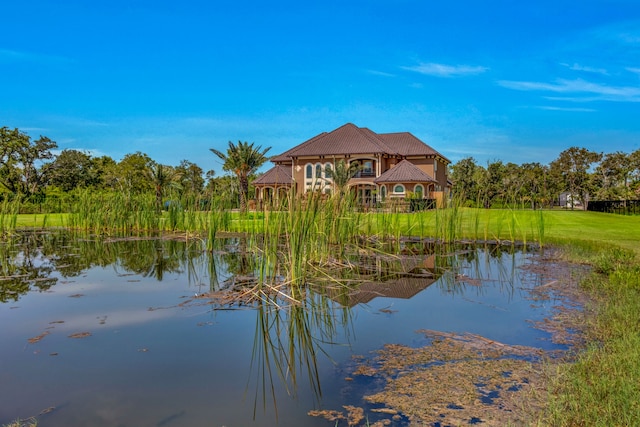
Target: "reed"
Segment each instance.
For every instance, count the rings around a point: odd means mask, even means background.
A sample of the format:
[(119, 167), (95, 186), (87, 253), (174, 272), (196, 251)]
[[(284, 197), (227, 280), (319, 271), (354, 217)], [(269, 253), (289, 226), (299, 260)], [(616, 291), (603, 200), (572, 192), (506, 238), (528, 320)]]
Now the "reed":
[(0, 205), (0, 236), (4, 235), (16, 229), (18, 215), (20, 210), (20, 203), (18, 197), (11, 201), (5, 198)]
[(337, 316), (336, 306), (326, 295), (318, 294), (299, 302), (293, 302), (289, 295), (282, 292), (270, 293), (262, 292), (256, 307), (256, 324), (251, 366), (247, 388), (255, 380), (254, 407), (254, 418), (257, 414), (258, 402), (262, 396), (262, 405), (265, 409), (270, 394), (277, 416), (277, 405), (275, 387), (276, 380), (282, 383), (289, 395), (296, 396), (299, 379), (304, 378), (308, 381), (316, 400), (320, 402), (322, 395), (321, 380), (318, 369), (318, 355), (325, 353), (321, 346), (334, 343), (338, 332), (338, 327), (348, 328), (351, 317)]
[(436, 209), (435, 228), (434, 234), (436, 239), (442, 242), (452, 243), (458, 240), (462, 235), (462, 224), (463, 214), (462, 201), (456, 198), (453, 198), (446, 207), (441, 207)]

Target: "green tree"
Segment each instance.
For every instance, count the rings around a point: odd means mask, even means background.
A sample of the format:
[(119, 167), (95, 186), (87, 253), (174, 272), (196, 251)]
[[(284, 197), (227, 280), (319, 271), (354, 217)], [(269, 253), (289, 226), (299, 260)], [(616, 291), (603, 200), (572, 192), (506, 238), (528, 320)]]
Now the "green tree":
[(51, 151), (57, 147), (57, 143), (44, 136), (34, 141), (26, 134), (16, 129), (11, 130), (3, 126), (0, 130), (0, 184), (12, 193), (29, 196), (42, 190), (46, 181), (46, 175), (49, 168), (47, 161), (53, 158)]
[(360, 164), (356, 161), (355, 161), (348, 164), (342, 159), (337, 162), (334, 162), (332, 167), (327, 166), (325, 169), (325, 176), (332, 179), (334, 188), (337, 193), (341, 195), (345, 194), (349, 180), (355, 176), (360, 169)]
[(154, 186), (150, 178), (150, 170), (154, 164), (153, 160), (147, 155), (141, 152), (137, 152), (132, 154), (127, 154), (117, 165), (114, 171), (114, 176), (110, 179), (115, 182), (119, 190), (135, 194), (139, 194), (153, 190)]
[(76, 150), (65, 149), (59, 154), (51, 164), (48, 172), (49, 182), (50, 184), (58, 187), (66, 192), (70, 191), (76, 188), (86, 188), (94, 186), (98, 183), (98, 174), (95, 163), (89, 154)]
[(630, 183), (629, 185), (630, 189), (634, 194), (636, 198), (640, 198), (640, 148), (629, 154), (631, 167), (630, 178)]
[(585, 209), (587, 208), (589, 193), (592, 187), (592, 181), (589, 172), (593, 163), (600, 161), (602, 154), (590, 151), (584, 148), (572, 147), (560, 153), (558, 158), (551, 163), (551, 167), (560, 178), (565, 190), (568, 191), (572, 198), (578, 198)]
[(92, 158), (93, 167), (96, 175), (96, 187), (102, 189), (108, 189), (117, 190), (121, 189), (118, 184), (117, 167), (118, 166), (116, 161), (107, 155), (95, 158)]
[(478, 183), (480, 188), (482, 189), (480, 193), (485, 208), (490, 208), (497, 199), (504, 201), (504, 195), (506, 191), (504, 183), (505, 169), (505, 165), (500, 161), (493, 161), (488, 164), (480, 182)]
[(478, 199), (478, 187), (477, 176), (478, 170), (483, 168), (478, 166), (473, 156), (462, 159), (451, 167), (451, 172), (450, 176), (453, 183), (453, 188), (452, 188), (454, 195), (463, 201), (468, 201), (475, 203)]
[(219, 176), (221, 177), (215, 177), (215, 172), (211, 169), (207, 174), (207, 184), (205, 190), (205, 192), (211, 203), (222, 204), (222, 206), (237, 206), (237, 200), (239, 199), (238, 182), (236, 178), (229, 175)]
[(272, 148), (269, 147), (263, 150), (261, 146), (254, 147), (254, 143), (243, 142), (239, 141), (237, 145), (229, 140), (227, 153), (212, 148), (211, 151), (223, 161), (223, 170), (233, 172), (236, 176), (239, 182), (240, 208), (241, 212), (246, 212), (249, 189), (249, 183), (251, 175), (255, 173), (259, 167), (263, 165), (268, 159), (265, 154)]
[(165, 188), (171, 186), (179, 186), (178, 180), (179, 178), (179, 173), (173, 168), (158, 163), (154, 163), (147, 169), (149, 178), (155, 190), (155, 203), (157, 212), (161, 212), (164, 193)]
[(198, 165), (187, 160), (182, 160), (179, 166), (175, 168), (180, 178), (180, 185), (183, 191), (188, 194), (195, 195), (199, 194), (202, 192), (204, 185), (203, 170)]
[(629, 183), (633, 169), (631, 156), (619, 151), (614, 153), (605, 154), (600, 163), (596, 168), (596, 181), (598, 185), (596, 197), (601, 200), (626, 200), (631, 197), (631, 193), (629, 189)]
[(520, 172), (522, 188), (521, 191), (521, 200), (524, 202), (529, 202), (532, 210), (538, 205), (550, 204), (552, 198), (548, 193), (548, 187), (547, 183), (548, 179), (548, 167), (536, 162), (532, 163), (525, 163), (520, 166)]

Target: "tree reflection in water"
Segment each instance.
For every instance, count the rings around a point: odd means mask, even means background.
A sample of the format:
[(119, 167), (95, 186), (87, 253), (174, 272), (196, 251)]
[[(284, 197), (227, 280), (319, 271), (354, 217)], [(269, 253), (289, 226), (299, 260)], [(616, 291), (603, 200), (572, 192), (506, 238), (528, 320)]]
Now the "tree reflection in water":
[[(302, 281), (294, 281), (289, 278), (286, 266), (238, 238), (226, 240), (213, 251), (200, 239), (178, 240), (170, 236), (151, 238), (106, 238), (63, 232), (38, 233), (28, 232), (15, 234), (11, 239), (0, 242), (0, 302), (15, 301), (31, 290), (45, 291), (56, 284), (59, 278), (78, 276), (84, 271), (95, 266), (111, 267), (119, 274), (136, 274), (162, 281), (168, 273), (186, 274), (190, 286), (196, 286), (204, 297), (196, 301), (201, 302), (210, 297), (213, 311), (240, 302), (255, 310), (256, 318), (252, 357), (246, 391), (254, 389), (254, 418), (260, 405), (266, 409), (271, 400), (277, 414), (277, 395), (282, 386), (288, 395), (296, 396), (298, 384), (308, 383), (318, 403), (322, 399), (322, 388), (317, 358), (328, 355), (327, 346), (350, 344), (336, 341), (349, 339), (352, 320), (352, 307), (377, 297), (410, 298), (436, 282), (454, 292), (461, 286), (454, 270), (462, 260), (469, 264), (476, 256), (475, 248), (462, 246), (442, 248), (434, 243), (413, 241), (391, 244), (377, 244), (366, 242), (347, 251), (341, 246), (339, 256), (325, 257), (323, 263), (308, 259)], [(215, 300), (216, 295), (235, 295), (244, 295), (245, 300)], [(501, 256), (503, 251), (497, 250), (491, 256)], [(503, 275), (515, 274), (504, 270)]]

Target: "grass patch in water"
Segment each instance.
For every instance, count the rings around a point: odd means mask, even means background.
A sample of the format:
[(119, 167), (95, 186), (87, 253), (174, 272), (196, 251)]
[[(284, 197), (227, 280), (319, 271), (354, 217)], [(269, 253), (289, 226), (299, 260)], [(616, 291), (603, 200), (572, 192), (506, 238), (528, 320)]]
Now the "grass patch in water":
[(38, 423), (36, 419), (34, 417), (24, 420), (18, 419), (8, 424), (3, 424), (3, 427), (37, 427)]

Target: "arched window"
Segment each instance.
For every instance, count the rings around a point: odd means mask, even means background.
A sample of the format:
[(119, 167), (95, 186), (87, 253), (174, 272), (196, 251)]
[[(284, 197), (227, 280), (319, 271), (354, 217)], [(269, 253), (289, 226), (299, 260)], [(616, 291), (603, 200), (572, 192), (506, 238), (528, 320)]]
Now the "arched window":
[(309, 179), (313, 178), (313, 167), (311, 164), (307, 164), (306, 169), (306, 178)]
[(424, 187), (420, 184), (418, 184), (414, 186), (414, 192), (418, 198), (423, 198), (424, 191)]
[(322, 165), (320, 164), (316, 164), (315, 168), (316, 172), (315, 177), (317, 178), (321, 178), (322, 176)]
[(326, 178), (332, 178), (332, 167), (331, 163), (326, 163), (325, 165), (324, 174)]
[(404, 185), (400, 184), (398, 184), (394, 186), (393, 191), (396, 194), (402, 194), (405, 192), (405, 188)]
[(385, 184), (380, 187), (380, 192), (381, 200), (384, 201), (386, 197), (386, 192), (387, 192)]

